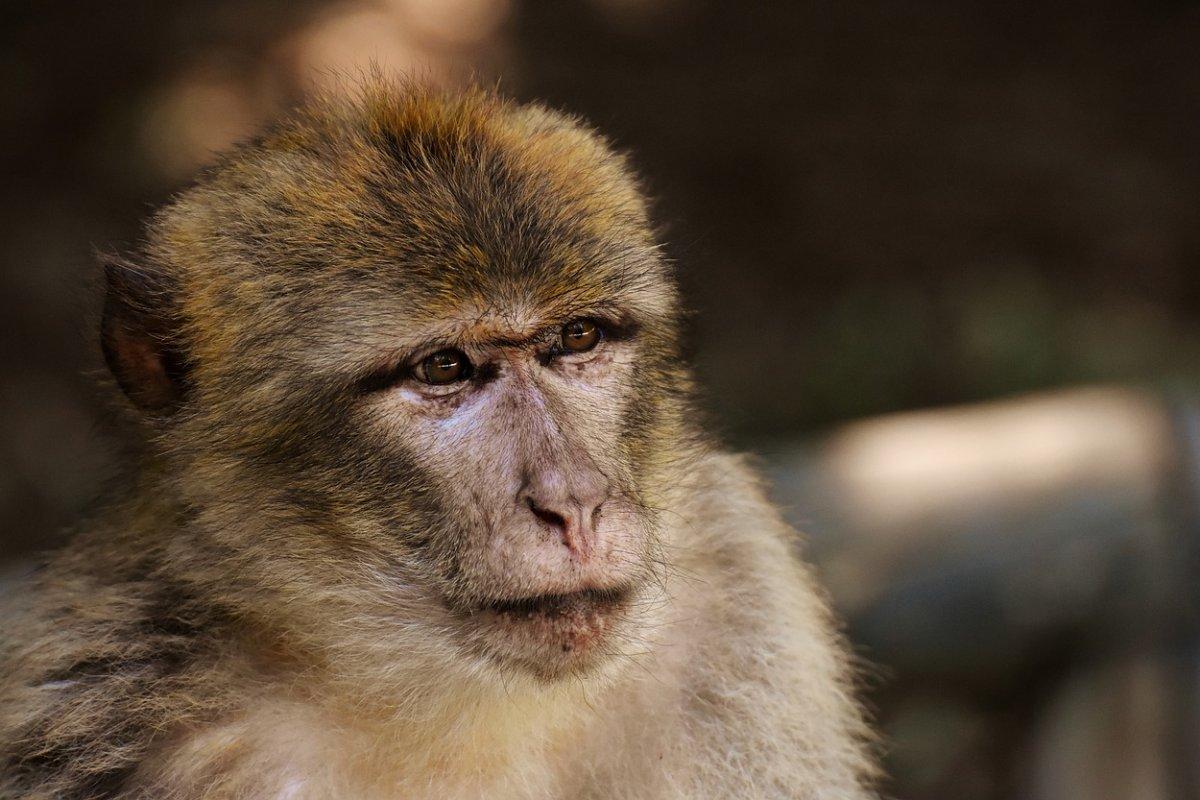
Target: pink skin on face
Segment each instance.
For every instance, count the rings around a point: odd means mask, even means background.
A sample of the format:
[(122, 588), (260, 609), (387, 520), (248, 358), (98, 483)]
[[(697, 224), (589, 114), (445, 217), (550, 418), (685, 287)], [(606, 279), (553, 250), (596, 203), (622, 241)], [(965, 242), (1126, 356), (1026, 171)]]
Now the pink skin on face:
[(649, 525), (622, 487), (629, 482), (616, 458), (607, 464), (597, 454), (616, 455), (626, 384), (635, 354), (630, 342), (602, 341), (587, 352), (546, 358), (546, 344), (535, 337), (528, 343), (462, 347), (462, 351), (485, 378), (432, 387), (410, 379), (380, 393), (373, 409), (392, 436), (399, 436), (424, 468), (457, 496), (459, 507), (471, 509), (456, 556), (458, 576), (481, 625), (505, 637), (504, 647), (580, 654), (603, 640), (645, 576)]

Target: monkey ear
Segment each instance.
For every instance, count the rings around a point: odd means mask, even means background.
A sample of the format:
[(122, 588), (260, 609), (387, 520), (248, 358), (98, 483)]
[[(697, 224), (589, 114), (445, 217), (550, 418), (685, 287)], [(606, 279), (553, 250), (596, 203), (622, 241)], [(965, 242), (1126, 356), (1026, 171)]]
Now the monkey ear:
[(184, 398), (187, 381), (187, 363), (180, 345), (175, 290), (165, 277), (120, 259), (104, 257), (106, 292), (100, 331), (101, 345), (106, 363), (121, 389), (138, 408), (151, 415), (168, 416), (178, 409)]

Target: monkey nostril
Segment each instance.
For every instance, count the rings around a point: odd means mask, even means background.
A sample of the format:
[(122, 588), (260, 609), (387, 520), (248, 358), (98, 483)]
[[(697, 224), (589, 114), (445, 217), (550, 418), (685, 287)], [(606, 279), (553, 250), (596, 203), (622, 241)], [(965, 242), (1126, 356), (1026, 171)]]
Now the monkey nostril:
[(533, 514), (545, 523), (562, 531), (565, 531), (567, 527), (567, 521), (563, 516), (555, 512), (540, 507), (531, 500), (527, 499), (528, 506)]

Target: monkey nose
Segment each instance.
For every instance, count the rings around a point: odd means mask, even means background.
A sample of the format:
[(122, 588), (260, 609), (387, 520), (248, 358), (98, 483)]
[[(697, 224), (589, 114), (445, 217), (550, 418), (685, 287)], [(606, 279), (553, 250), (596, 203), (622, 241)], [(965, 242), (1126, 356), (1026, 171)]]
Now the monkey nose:
[(527, 485), (521, 492), (520, 499), (539, 522), (557, 533), (563, 546), (581, 557), (587, 556), (597, 545), (597, 528), (604, 502), (609, 498), (608, 482), (590, 481), (575, 492), (553, 491), (554, 485), (538, 484)]

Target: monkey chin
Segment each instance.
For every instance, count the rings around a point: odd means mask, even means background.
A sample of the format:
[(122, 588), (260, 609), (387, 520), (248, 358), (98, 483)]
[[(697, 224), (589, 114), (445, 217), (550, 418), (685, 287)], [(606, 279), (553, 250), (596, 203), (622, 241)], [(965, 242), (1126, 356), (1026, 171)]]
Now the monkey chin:
[(632, 584), (600, 589), (591, 588), (571, 593), (482, 602), (469, 616), (473, 642), (490, 660), (503, 666), (515, 666), (541, 680), (550, 681), (594, 671), (612, 656), (611, 640), (620, 636), (620, 628), (627, 623), (634, 593)]

